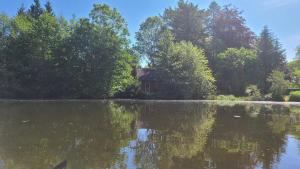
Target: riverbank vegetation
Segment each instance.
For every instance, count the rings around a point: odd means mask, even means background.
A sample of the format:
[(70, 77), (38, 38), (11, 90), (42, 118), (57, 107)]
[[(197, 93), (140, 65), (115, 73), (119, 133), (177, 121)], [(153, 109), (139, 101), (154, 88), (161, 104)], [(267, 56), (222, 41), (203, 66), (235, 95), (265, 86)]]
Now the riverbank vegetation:
[[(285, 52), (276, 36), (265, 26), (258, 36), (247, 26), (240, 10), (230, 4), (222, 7), (213, 1), (208, 8), (204, 9), (189, 1), (179, 0), (177, 6), (165, 9), (162, 13), (148, 18), (140, 25), (140, 29), (136, 34), (136, 43), (132, 45), (129, 40), (129, 35), (126, 21), (117, 10), (104, 4), (95, 4), (91, 10), (89, 17), (75, 18), (68, 20), (62, 16), (58, 16), (53, 12), (51, 4), (47, 2), (43, 7), (39, 0), (35, 0), (29, 10), (21, 6), (16, 15), (12, 17), (4, 14), (0, 14), (0, 98), (27, 98), (34, 99), (57, 98), (105, 98), (109, 97), (142, 98), (153, 98), (174, 99), (245, 98), (249, 100), (274, 100), (283, 101), (285, 95), (289, 95), (288, 88), (300, 88), (300, 47), (298, 51), (298, 58), (291, 62), (287, 62)], [(160, 85), (154, 93), (148, 93), (142, 90), (142, 84), (136, 74), (136, 68), (145, 67), (155, 72), (155, 78)], [(291, 98), (295, 98), (295, 93), (291, 93)], [(232, 95), (227, 98), (223, 95)]]

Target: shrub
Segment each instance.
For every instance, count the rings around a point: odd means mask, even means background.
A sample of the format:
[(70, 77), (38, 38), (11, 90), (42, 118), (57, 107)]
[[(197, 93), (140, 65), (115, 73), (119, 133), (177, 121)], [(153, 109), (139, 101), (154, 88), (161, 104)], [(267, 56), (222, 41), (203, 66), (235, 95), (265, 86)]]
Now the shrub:
[(283, 95), (286, 94), (288, 88), (290, 84), (289, 81), (285, 80), (285, 74), (283, 72), (277, 71), (273, 71), (269, 77), (268, 77), (267, 81), (272, 84), (271, 85), (270, 91), (272, 94), (273, 101), (274, 100), (279, 101), (283, 101)]
[(250, 85), (246, 88), (245, 92), (250, 99), (251, 100), (261, 100), (262, 98), (261, 99), (261, 94), (260, 89), (257, 89), (259, 88), (255, 85)]
[(273, 100), (272, 95), (272, 93), (267, 93), (269, 94), (264, 95), (264, 100), (267, 101), (272, 101)]
[(289, 101), (295, 101), (300, 102), (300, 91), (294, 91), (296, 92), (292, 92), (290, 93), (290, 97)]

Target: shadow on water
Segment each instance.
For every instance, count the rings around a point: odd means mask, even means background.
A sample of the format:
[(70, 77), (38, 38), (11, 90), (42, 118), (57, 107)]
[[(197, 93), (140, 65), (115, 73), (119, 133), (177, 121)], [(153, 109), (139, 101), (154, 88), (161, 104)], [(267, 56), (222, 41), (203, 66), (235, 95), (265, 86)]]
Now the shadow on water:
[[(300, 145), (300, 108), (293, 106), (271, 105), (255, 105), (247, 104), (243, 105), (191, 102), (144, 102), (122, 101), (64, 101), (36, 102), (32, 101), (24, 102), (8, 102), (2, 101), (0, 105), (0, 169), (52, 169), (58, 164), (66, 160), (68, 169), (80, 169), (84, 168), (95, 169), (118, 168), (169, 169), (200, 169), (204, 168), (221, 169), (261, 168), (265, 169), (280, 168), (300, 168), (296, 160), (300, 160), (300, 149), (296, 149), (296, 154), (289, 151), (292, 142)], [(289, 164), (284, 163), (284, 160), (291, 160)]]

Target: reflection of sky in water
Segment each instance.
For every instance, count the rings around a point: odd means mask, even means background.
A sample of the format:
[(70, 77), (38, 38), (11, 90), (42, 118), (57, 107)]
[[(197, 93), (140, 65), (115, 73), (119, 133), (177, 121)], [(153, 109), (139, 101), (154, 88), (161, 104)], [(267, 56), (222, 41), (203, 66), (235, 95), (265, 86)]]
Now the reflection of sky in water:
[(288, 135), (288, 140), (285, 153), (283, 153), (281, 157), (279, 162), (275, 168), (282, 169), (296, 169), (299, 167), (300, 161), (300, 155), (299, 148), (300, 142), (294, 137), (290, 135)]
[(147, 141), (148, 135), (148, 130), (143, 128), (137, 130), (137, 140), (130, 141), (129, 146), (121, 149), (121, 154), (125, 154), (126, 158), (126, 164), (128, 169), (135, 169), (138, 167), (135, 164), (135, 147), (137, 143), (137, 141), (139, 141), (143, 142)]
[(146, 141), (148, 137), (148, 129), (138, 129), (138, 133), (137, 138), (139, 141)]
[[(278, 163), (275, 163), (273, 168), (276, 169), (298, 169), (300, 161), (300, 152), (299, 148), (300, 144), (300, 141), (295, 138), (294, 136), (288, 135), (287, 138), (287, 144), (285, 149), (285, 153), (284, 153), (281, 155), (279, 160)], [(264, 168), (260, 165), (255, 168), (257, 169), (262, 169)]]
[(4, 169), (5, 164), (3, 160), (0, 160), (0, 169)]

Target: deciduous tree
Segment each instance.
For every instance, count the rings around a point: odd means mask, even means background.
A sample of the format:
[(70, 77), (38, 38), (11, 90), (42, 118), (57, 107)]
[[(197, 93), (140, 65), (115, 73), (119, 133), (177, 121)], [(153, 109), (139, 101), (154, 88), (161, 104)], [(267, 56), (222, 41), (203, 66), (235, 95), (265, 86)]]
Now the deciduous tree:
[(227, 94), (243, 95), (245, 90), (248, 85), (257, 83), (256, 79), (258, 67), (257, 62), (257, 56), (255, 51), (243, 48), (240, 49), (230, 48), (223, 52), (218, 55), (217, 72), (217, 83), (219, 92)]

